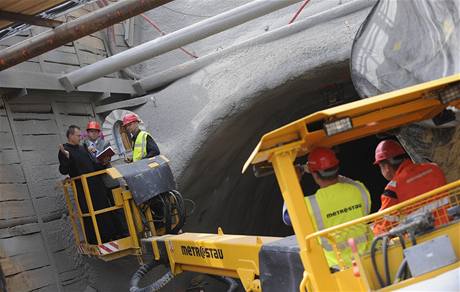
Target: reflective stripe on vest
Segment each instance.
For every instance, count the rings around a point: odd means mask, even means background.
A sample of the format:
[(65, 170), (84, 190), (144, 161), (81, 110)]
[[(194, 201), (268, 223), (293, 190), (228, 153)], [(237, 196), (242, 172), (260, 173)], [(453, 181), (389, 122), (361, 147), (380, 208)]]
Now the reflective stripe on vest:
[(367, 194), (367, 190), (359, 183), (349, 178), (343, 176), (339, 176), (339, 182), (352, 184), (353, 185), (360, 191), (362, 199), (364, 203), (365, 207), (365, 214), (369, 214), (370, 212), (369, 202), (369, 198)]
[(133, 151), (133, 161), (137, 161), (142, 159), (146, 156), (147, 152), (147, 137), (151, 135), (144, 131), (140, 131), (137, 137), (136, 138)]

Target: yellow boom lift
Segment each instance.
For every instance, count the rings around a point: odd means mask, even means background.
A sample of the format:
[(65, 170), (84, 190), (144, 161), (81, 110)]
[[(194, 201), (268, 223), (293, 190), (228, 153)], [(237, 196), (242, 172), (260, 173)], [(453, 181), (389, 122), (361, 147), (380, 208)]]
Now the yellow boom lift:
[[(390, 130), (413, 123), (435, 118), (439, 114), (450, 107), (460, 107), (460, 74), (451, 76), (362, 100), (319, 111), (264, 135), (244, 166), (243, 171), (252, 165), (257, 173), (274, 171), (291, 219), (295, 236), (284, 238), (224, 234), (221, 229), (215, 234), (188, 233), (176, 234), (166, 234), (175, 228), (174, 233), (183, 223), (183, 199), (166, 188), (136, 203), (129, 181), (111, 190), (115, 205), (105, 210), (92, 210), (91, 194), (86, 181), (93, 176), (108, 175), (115, 179), (123, 179), (126, 171), (116, 167), (68, 180), (64, 185), (71, 220), (77, 243), (82, 253), (109, 260), (128, 255), (142, 255), (144, 260), (153, 262), (142, 266), (133, 277), (130, 291), (141, 291), (138, 287), (139, 280), (152, 268), (159, 263), (166, 265), (170, 272), (142, 291), (157, 291), (175, 275), (189, 271), (240, 279), (246, 291), (346, 291), (393, 290), (404, 288), (415, 290), (432, 285), (443, 285), (447, 289), (458, 289), (460, 268), (460, 180), (456, 181), (380, 212), (343, 224), (316, 232), (306, 206), (295, 168), (296, 159), (306, 155), (315, 147), (322, 146), (329, 147)], [(102, 242), (99, 234), (96, 244), (91, 244), (81, 234), (84, 216), (91, 218), (97, 235), (103, 226), (98, 226), (96, 218), (100, 213), (111, 212), (117, 209), (124, 209), (124, 217), (129, 233), (126, 237), (110, 242)], [(387, 215), (399, 218), (389, 232), (384, 244), (380, 244), (378, 237), (374, 238), (369, 226), (384, 219)], [(365, 226), (369, 229), (368, 239), (372, 249), (358, 255), (354, 240), (347, 235), (347, 231)], [(126, 167), (131, 169), (140, 168), (154, 173), (168, 162), (165, 158), (160, 157)], [(339, 261), (339, 269), (332, 272), (326, 260), (322, 245), (325, 239), (333, 249)], [(89, 213), (82, 213), (79, 206), (76, 183), (82, 183)], [(437, 216), (446, 216), (444, 212), (436, 212), (441, 207), (448, 209), (448, 218), (442, 218), (446, 224), (439, 226), (432, 224)], [(346, 249), (352, 249), (353, 263), (348, 265), (340, 255)]]

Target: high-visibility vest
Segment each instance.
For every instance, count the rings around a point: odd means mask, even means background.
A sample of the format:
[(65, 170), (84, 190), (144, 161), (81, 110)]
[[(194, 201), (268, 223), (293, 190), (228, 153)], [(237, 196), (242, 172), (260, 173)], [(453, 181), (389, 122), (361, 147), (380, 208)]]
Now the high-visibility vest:
[[(363, 184), (345, 177), (339, 175), (339, 182), (333, 185), (318, 190), (314, 196), (305, 197), (308, 210), (311, 215), (314, 224), (317, 230), (321, 230), (365, 216), (370, 213), (370, 196), (368, 191)], [(368, 247), (372, 234), (367, 224), (359, 224), (346, 229), (339, 235), (335, 236), (337, 247), (346, 266), (350, 266), (352, 252), (347, 243), (349, 238), (353, 238), (358, 247), (359, 253), (363, 253)], [(332, 246), (326, 238), (319, 238), (328, 262), (331, 267), (338, 265), (338, 260)]]
[(144, 131), (140, 131), (136, 138), (133, 150), (133, 161), (137, 161), (143, 159), (147, 154), (147, 137), (151, 135), (150, 134)]

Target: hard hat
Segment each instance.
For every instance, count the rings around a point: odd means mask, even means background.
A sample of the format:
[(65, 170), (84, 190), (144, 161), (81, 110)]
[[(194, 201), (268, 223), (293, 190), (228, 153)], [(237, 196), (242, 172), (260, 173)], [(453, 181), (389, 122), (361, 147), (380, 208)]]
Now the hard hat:
[(123, 122), (122, 126), (125, 126), (133, 122), (140, 122), (140, 121), (137, 115), (135, 114), (126, 114), (123, 118)]
[(392, 140), (382, 140), (377, 146), (375, 152), (375, 160), (374, 164), (377, 164), (384, 160), (398, 156), (406, 153), (402, 146), (396, 141)]
[(100, 131), (100, 124), (98, 122), (94, 121), (89, 121), (87, 125), (87, 130), (96, 130)]
[(337, 167), (339, 165), (339, 161), (336, 156), (334, 152), (328, 148), (320, 147), (312, 150), (308, 157), (308, 168), (310, 172), (314, 172), (321, 171)]

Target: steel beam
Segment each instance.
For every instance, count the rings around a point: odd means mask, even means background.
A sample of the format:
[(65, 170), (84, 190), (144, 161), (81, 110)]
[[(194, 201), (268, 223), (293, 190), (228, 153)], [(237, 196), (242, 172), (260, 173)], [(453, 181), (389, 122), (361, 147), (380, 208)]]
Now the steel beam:
[(19, 22), (38, 26), (49, 27), (54, 28), (64, 23), (63, 22), (57, 20), (44, 18), (39, 16), (32, 15), (28, 15), (19, 13), (12, 12), (0, 10), (0, 19), (9, 20), (7, 21), (15, 22)]
[(0, 71), (37, 56), (68, 43), (112, 25), (164, 4), (171, 2), (173, 0), (124, 0), (87, 14), (72, 21), (61, 25), (52, 30), (43, 33), (37, 36), (0, 51)]
[(291, 5), (302, 0), (289, 0), (277, 1), (257, 0), (230, 10), (202, 21), (186, 27), (174, 32), (155, 39), (85, 67), (64, 75), (60, 80), (63, 85), (68, 91), (75, 90), (78, 86), (106, 75), (119, 70), (191, 43), (205, 38), (235, 26)]

